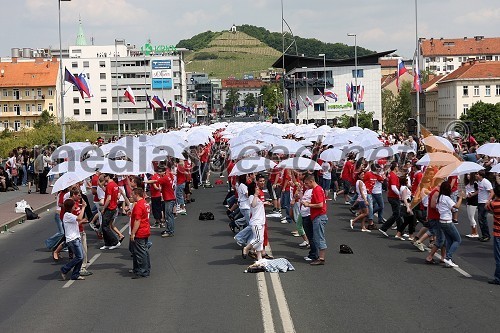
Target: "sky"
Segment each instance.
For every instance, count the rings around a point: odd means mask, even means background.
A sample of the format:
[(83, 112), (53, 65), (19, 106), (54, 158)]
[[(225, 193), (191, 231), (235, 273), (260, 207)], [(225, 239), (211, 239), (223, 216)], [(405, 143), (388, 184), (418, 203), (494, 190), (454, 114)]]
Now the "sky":
[[(88, 43), (93, 36), (95, 45), (112, 45), (115, 38), (124, 39), (129, 43), (140, 47), (150, 38), (153, 45), (175, 45), (179, 41), (208, 30), (216, 31), (227, 30), (234, 24), (238, 25), (247, 24), (263, 27), (271, 31), (281, 32), (281, 0), (183, 0), (73, 0), (61, 2), (61, 23), (63, 48), (75, 44), (80, 17)], [(354, 44), (354, 37), (347, 37), (348, 33), (357, 34), (357, 45), (376, 51), (397, 49), (396, 53), (406, 58), (412, 58), (415, 51), (415, 0), (358, 0), (354, 2), (335, 0), (284, 0), (284, 16), (294, 35), (306, 38), (315, 38), (324, 42)], [(499, 36), (500, 8), (497, 0), (418, 0), (418, 37), (432, 38), (459, 38), (476, 36), (495, 37)], [(0, 57), (10, 57), (12, 47), (25, 48), (59, 48), (57, 0), (0, 0), (4, 8), (0, 28), (2, 35), (0, 39)]]

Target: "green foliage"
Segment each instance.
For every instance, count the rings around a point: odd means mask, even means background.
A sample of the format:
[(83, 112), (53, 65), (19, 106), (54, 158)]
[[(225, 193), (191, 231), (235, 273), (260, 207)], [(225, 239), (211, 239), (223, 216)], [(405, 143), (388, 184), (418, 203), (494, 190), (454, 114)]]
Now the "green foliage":
[(466, 114), (463, 114), (460, 118), (460, 120), (473, 122), (472, 126), (473, 128), (473, 135), (478, 142), (479, 143), (488, 142), (491, 137), (500, 138), (500, 127), (497, 125), (500, 124), (500, 103), (494, 104), (479, 102), (472, 105)]
[(231, 88), (226, 96), (226, 98), (224, 108), (226, 113), (229, 114), (233, 114), (234, 116), (234, 112), (235, 108), (239, 106), (239, 102), (240, 94), (236, 88)]
[(244, 106), (248, 108), (248, 107), (253, 108), (255, 108), (257, 104), (257, 100), (253, 93), (248, 93), (245, 95), (244, 102)]
[(391, 133), (401, 133), (406, 132), (406, 127), (407, 121), (411, 116), (411, 91), (412, 87), (410, 82), (403, 82), (401, 85), (399, 95), (395, 96), (391, 91), (385, 90), (382, 91), (382, 106), (384, 131)]
[[(297, 50), (298, 54), (303, 54), (307, 56), (316, 57), (321, 53), (326, 53), (326, 58), (335, 59), (354, 58), (355, 47), (340, 43), (325, 43), (313, 38), (304, 38), (295, 36), (295, 40), (297, 44)], [(250, 25), (243, 25), (238, 27), (238, 30), (247, 34), (255, 38), (277, 50), (282, 50), (282, 37), (280, 32), (272, 32), (262, 27), (258, 27)], [(358, 46), (357, 48), (358, 56), (368, 55), (375, 52)], [(294, 53), (290, 51), (287, 53)]]
[(217, 59), (220, 57), (216, 54), (215, 54), (207, 52), (199, 52), (193, 56), (193, 60), (210, 60)]
[(211, 30), (198, 34), (194, 36), (189, 39), (182, 40), (175, 46), (178, 48), (185, 48), (196, 51), (204, 48), (207, 47), (212, 40), (221, 34), (220, 32), (212, 32)]
[(43, 110), (38, 121), (34, 123), (34, 127), (35, 129), (39, 129), (49, 124), (53, 124), (54, 122), (55, 116), (51, 114), (46, 110)]
[(275, 116), (279, 107), (283, 102), (283, 96), (282, 85), (279, 83), (275, 83), (266, 85), (261, 88), (261, 92), (263, 100), (264, 107), (268, 109), (269, 113), (273, 116)]
[(430, 75), (435, 75), (435, 72), (430, 70), (424, 70), (420, 72), (420, 78), (421, 84), (427, 83), (429, 80)]
[[(374, 112), (366, 112), (365, 110), (361, 110), (359, 111), (358, 112), (358, 126), (362, 128), (367, 128), (371, 129), (372, 128), (372, 124)], [(346, 128), (352, 127), (350, 125), (350, 119), (351, 117), (346, 114), (341, 115), (337, 120), (337, 127)]]

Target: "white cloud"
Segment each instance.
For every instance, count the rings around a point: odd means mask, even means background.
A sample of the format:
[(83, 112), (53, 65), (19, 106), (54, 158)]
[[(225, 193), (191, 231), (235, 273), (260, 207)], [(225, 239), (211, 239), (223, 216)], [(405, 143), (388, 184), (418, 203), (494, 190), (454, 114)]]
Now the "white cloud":
[(484, 9), (473, 11), (467, 11), (465, 15), (458, 16), (455, 20), (457, 23), (464, 24), (480, 24), (482, 25), (489, 21), (490, 24), (494, 24), (500, 20), (500, 8), (493, 9), (492, 7), (488, 9)]

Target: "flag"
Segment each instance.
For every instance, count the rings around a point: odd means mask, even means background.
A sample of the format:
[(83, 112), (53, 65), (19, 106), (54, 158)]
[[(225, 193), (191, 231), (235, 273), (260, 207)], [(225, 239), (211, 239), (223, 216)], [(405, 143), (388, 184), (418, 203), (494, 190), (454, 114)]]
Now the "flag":
[(126, 90), (125, 91), (124, 96), (126, 96), (132, 104), (136, 105), (135, 97), (131, 88), (129, 87), (131, 86), (127, 86)]
[(349, 102), (352, 102), (351, 87), (352, 83), (350, 86), (347, 82), (346, 85), (346, 92), (347, 98)]
[(330, 98), (334, 100), (336, 102), (338, 101), (338, 97), (336, 93), (332, 92), (334, 91), (330, 89), (325, 89), (325, 91), (324, 95), (326, 98)]
[(173, 107), (173, 105), (172, 100), (169, 100), (168, 105), (169, 107)]
[[(72, 73), (69, 72), (67, 68), (65, 68), (65, 76), (64, 80), (74, 85), (78, 90), (83, 98), (84, 98), (85, 87), (82, 82), (78, 75), (76, 78)], [(88, 95), (90, 98), (89, 94)]]
[(90, 88), (90, 87), (87, 81), (86, 80), (86, 76), (83, 72), (76, 77), (75, 78), (79, 84), (80, 89), (80, 93), (83, 99), (84, 97), (85, 99), (84, 94), (85, 93), (89, 99), (91, 97)]
[(293, 102), (291, 98), (289, 98), (289, 110), (292, 110), (294, 107)]
[(323, 98), (326, 103), (327, 99), (323, 93), (321, 92), (319, 88), (317, 88), (317, 89), (319, 93)]
[(167, 107), (164, 101), (156, 95), (154, 97), (153, 95), (152, 101), (154, 101), (162, 110), (166, 111), (167, 109)]
[(363, 101), (364, 95), (364, 85), (361, 85), (357, 87), (358, 89), (356, 90), (360, 92), (357, 95), (357, 102), (360, 103)]
[(309, 106), (313, 106), (314, 104), (312, 100), (312, 99), (307, 96), (306, 95), (306, 100)]
[(151, 100), (150, 96), (146, 93), (146, 97), (147, 107), (152, 110), (156, 109), (155, 108)]
[(306, 101), (301, 97), (303, 96), (299, 96), (299, 97), (306, 108), (308, 107), (308, 105)]
[(399, 79), (407, 70), (405, 66), (404, 65), (403, 61), (400, 59), (398, 59), (397, 74), (396, 79), (396, 83), (398, 91), (400, 90)]
[(417, 65), (414, 70), (414, 80), (413, 85), (415, 90), (420, 92), (421, 94), (422, 92), (422, 88), (420, 78), (420, 74), (419, 70), (418, 65)]

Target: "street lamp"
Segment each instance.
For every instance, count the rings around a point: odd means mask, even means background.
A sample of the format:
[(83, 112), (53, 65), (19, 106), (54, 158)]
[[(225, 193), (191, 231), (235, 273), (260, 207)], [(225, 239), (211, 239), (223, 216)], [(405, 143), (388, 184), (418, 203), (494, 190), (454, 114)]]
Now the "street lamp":
[(357, 80), (358, 76), (357, 59), (357, 34), (348, 33), (347, 36), (352, 37), (354, 37), (355, 47), (355, 77), (356, 97), (356, 102), (354, 102), (355, 110), (355, 114), (356, 126), (358, 126), (358, 100), (359, 102), (358, 95), (358, 87)]
[(62, 140), (62, 144), (66, 144), (66, 131), (65, 127), (64, 108), (64, 80), (62, 64), (62, 48), (61, 25), (61, 1), (72, 1), (70, 0), (58, 0), (58, 26), (59, 40), (60, 52), (59, 56), (60, 64), (59, 62), (60, 80), (60, 97), (61, 103), (60, 101), (61, 120)]
[(121, 136), (121, 132), (120, 113), (120, 102), (119, 98), (120, 98), (119, 94), (118, 75), (118, 60), (117, 43), (124, 43), (125, 39), (115, 39), (115, 76), (116, 88), (117, 108), (117, 115), (118, 131), (118, 135), (119, 139)]
[[(321, 56), (323, 57), (324, 77), (324, 90), (323, 94), (325, 93), (327, 85), (326, 78), (326, 55), (324, 54), (319, 54), (320, 58)], [(326, 100), (324, 97), (324, 103), (325, 121), (325, 125), (327, 125), (327, 107)]]

